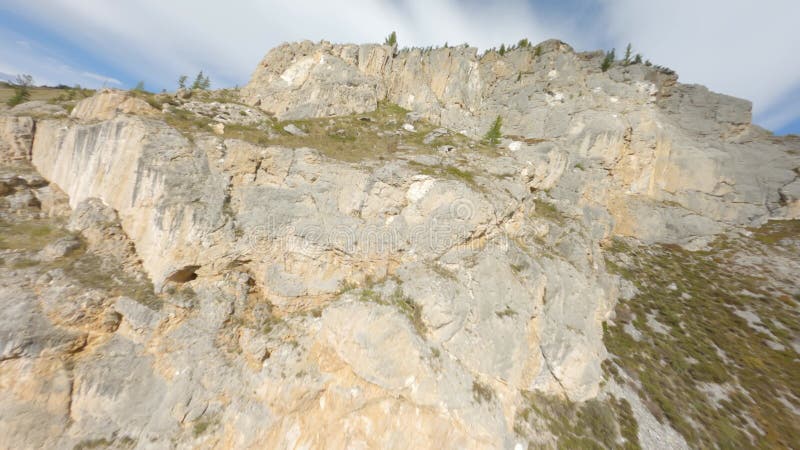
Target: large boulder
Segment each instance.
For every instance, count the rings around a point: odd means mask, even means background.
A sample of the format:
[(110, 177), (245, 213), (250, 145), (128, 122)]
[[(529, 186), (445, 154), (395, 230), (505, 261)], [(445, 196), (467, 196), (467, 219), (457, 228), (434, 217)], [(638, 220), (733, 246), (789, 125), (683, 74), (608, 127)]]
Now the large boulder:
[(133, 114), (141, 116), (153, 116), (159, 112), (143, 100), (134, 96), (130, 92), (108, 89), (104, 89), (93, 96), (80, 101), (71, 112), (70, 117), (82, 120), (106, 120), (111, 119), (120, 113), (129, 114)]
[(390, 62), (391, 48), (386, 46), (368, 45), (333, 45), (324, 42), (317, 44), (305, 41), (294, 44), (285, 44), (268, 53), (255, 72), (251, 81), (242, 92), (243, 99), (250, 104), (256, 105), (281, 120), (296, 119), (364, 113), (375, 110), (377, 104), (385, 95), (385, 87), (380, 75), (386, 65)]

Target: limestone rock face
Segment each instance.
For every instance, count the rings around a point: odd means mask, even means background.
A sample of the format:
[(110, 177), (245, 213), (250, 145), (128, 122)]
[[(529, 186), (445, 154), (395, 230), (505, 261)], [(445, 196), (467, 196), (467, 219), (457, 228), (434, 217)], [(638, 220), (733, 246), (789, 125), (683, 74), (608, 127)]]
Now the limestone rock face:
[(176, 236), (207, 242), (213, 238), (213, 231), (222, 229), (227, 220), (222, 214), (226, 183), (224, 179), (215, 179), (204, 156), (199, 154), (180, 133), (162, 123), (131, 116), (121, 116), (98, 124), (66, 126), (67, 122), (46, 120), (39, 122), (33, 162), (39, 171), (56, 184), (70, 197), (70, 205), (75, 208), (84, 200), (96, 197), (119, 213), (124, 230), (137, 246), (137, 251), (146, 269), (158, 287), (172, 274), (188, 266), (197, 265), (197, 252), (186, 248)]
[[(9, 447), (237, 448), (525, 448), (518, 426), (531, 390), (578, 402), (598, 397), (603, 379), (603, 327), (620, 295), (634, 295), (605, 266), (604, 247), (620, 235), (699, 248), (717, 233), (800, 214), (800, 142), (795, 138), (777, 138), (750, 124), (750, 103), (678, 83), (675, 74), (641, 64), (617, 65), (602, 73), (599, 53), (577, 53), (560, 41), (546, 41), (537, 47), (480, 56), (469, 47), (401, 50), (379, 45), (285, 44), (267, 54), (241, 95), (250, 106), (196, 97), (158, 111), (143, 100), (118, 91), (103, 91), (77, 104), (70, 118), (0, 116), (0, 231), (14, 230), (13, 240), (0, 233), (0, 433)], [(477, 141), (498, 115), (504, 120), (502, 146), (491, 147)], [(382, 117), (389, 102), (410, 110), (389, 119)], [(369, 133), (369, 148), (340, 149)], [(314, 117), (300, 126), (274, 121)], [(386, 153), (377, 153), (381, 141), (393, 141)]]
[(0, 116), (0, 161), (8, 163), (14, 161), (30, 161), (31, 157), (31, 150), (34, 131), (34, 120), (30, 117), (7, 116)]
[(242, 95), (250, 104), (258, 104), (264, 110), (281, 120), (363, 113), (374, 110), (386, 93), (381, 74), (391, 56), (392, 50), (389, 46), (365, 45), (360, 46), (352, 45), (313, 44), (306, 41), (299, 43), (282, 45), (268, 54), (261, 63), (252, 83), (242, 91)]
[[(711, 92), (702, 86), (677, 84), (674, 73), (643, 64), (615, 65), (606, 73), (600, 70), (601, 53), (576, 53), (566, 44), (552, 39), (533, 48), (516, 49), (503, 56), (493, 52), (479, 57), (475, 48), (462, 47), (403, 50), (396, 54), (376, 46), (337, 46), (324, 42), (283, 45), (271, 51), (257, 69), (243, 93), (243, 99), (283, 118), (309, 118), (369, 110), (379, 100), (391, 101), (435, 123), (473, 137), (483, 136), (496, 116), (503, 117), (503, 132), (516, 140), (512, 147), (532, 156), (547, 152), (548, 166), (539, 165), (540, 156), (527, 161), (536, 168), (529, 172), (532, 188), (547, 190), (554, 187), (569, 163), (611, 171), (611, 179), (601, 179), (607, 186), (599, 196), (591, 183), (572, 187), (586, 202), (604, 205), (616, 219), (615, 232), (650, 241), (684, 242), (700, 235), (712, 235), (725, 224), (756, 225), (771, 217), (796, 217), (794, 205), (797, 199), (792, 189), (780, 191), (797, 179), (798, 156), (795, 143), (777, 142), (751, 124), (751, 102)], [(308, 92), (336, 92), (356, 85), (370, 92), (350, 96), (351, 101), (369, 97), (369, 102), (339, 112), (326, 106), (331, 99)], [(330, 59), (340, 68), (335, 76), (320, 69), (313, 76), (307, 75)], [(304, 106), (287, 108), (286, 95), (301, 88), (296, 98)], [(637, 209), (621, 205), (635, 202)]]

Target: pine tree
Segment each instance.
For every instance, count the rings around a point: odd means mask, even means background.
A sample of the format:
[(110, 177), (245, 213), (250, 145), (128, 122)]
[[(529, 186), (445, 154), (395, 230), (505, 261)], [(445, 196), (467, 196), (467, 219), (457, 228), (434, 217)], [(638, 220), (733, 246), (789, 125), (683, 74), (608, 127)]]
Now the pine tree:
[(504, 44), (501, 44), (501, 45), (498, 51), (499, 55), (504, 56), (506, 52), (506, 48)]
[(611, 66), (615, 60), (615, 49), (610, 50), (612, 51), (607, 52), (605, 57), (601, 65), (602, 72), (606, 72)]
[(635, 57), (633, 62), (636, 64), (641, 64), (642, 62), (642, 58), (641, 54), (636, 53)]
[(497, 116), (492, 125), (484, 137), (484, 139), (488, 144), (493, 145), (498, 145), (499, 141), (502, 136), (501, 131), (502, 124), (502, 120), (501, 116)]
[(185, 89), (186, 87), (186, 82), (188, 78), (186, 75), (181, 75), (178, 80), (178, 85), (179, 89)]
[(395, 31), (392, 31), (390, 35), (389, 36), (385, 38), (384, 45), (393, 46), (397, 45), (397, 35)]
[(629, 65), (631, 61), (632, 47), (631, 43), (628, 43), (626, 50), (624, 61), (625, 65)]
[(139, 80), (133, 89), (133, 91), (138, 92), (145, 92), (145, 88), (144, 81)]
[(210, 80), (208, 76), (204, 75), (202, 69), (197, 75), (191, 87), (192, 90), (208, 90), (211, 84)]

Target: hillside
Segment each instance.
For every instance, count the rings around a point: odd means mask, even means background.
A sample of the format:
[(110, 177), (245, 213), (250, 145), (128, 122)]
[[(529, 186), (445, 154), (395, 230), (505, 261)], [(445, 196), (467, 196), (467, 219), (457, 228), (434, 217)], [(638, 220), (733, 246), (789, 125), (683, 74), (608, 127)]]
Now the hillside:
[[(61, 94), (0, 111), (0, 442), (4, 448), (794, 448), (800, 440), (800, 358), (800, 138), (776, 136), (750, 123), (751, 103), (681, 83), (670, 69), (618, 60), (604, 71), (602, 52), (578, 53), (561, 41), (483, 54), (468, 46), (401, 50), (391, 46), (297, 42), (271, 49), (243, 89), (159, 94), (103, 90), (89, 97)], [(487, 137), (494, 123), (500, 126), (496, 143)]]

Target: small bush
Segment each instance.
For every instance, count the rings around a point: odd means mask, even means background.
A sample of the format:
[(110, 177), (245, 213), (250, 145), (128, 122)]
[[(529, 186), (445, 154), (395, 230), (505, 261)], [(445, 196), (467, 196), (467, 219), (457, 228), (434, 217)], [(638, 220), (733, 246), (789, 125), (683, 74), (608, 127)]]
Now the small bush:
[(478, 381), (473, 381), (472, 389), (473, 393), (473, 398), (480, 403), (488, 403), (492, 401), (494, 397), (494, 392), (491, 387)]
[(488, 144), (493, 145), (498, 145), (499, 141), (502, 136), (501, 132), (502, 122), (502, 118), (498, 115), (484, 137), (484, 139)]

